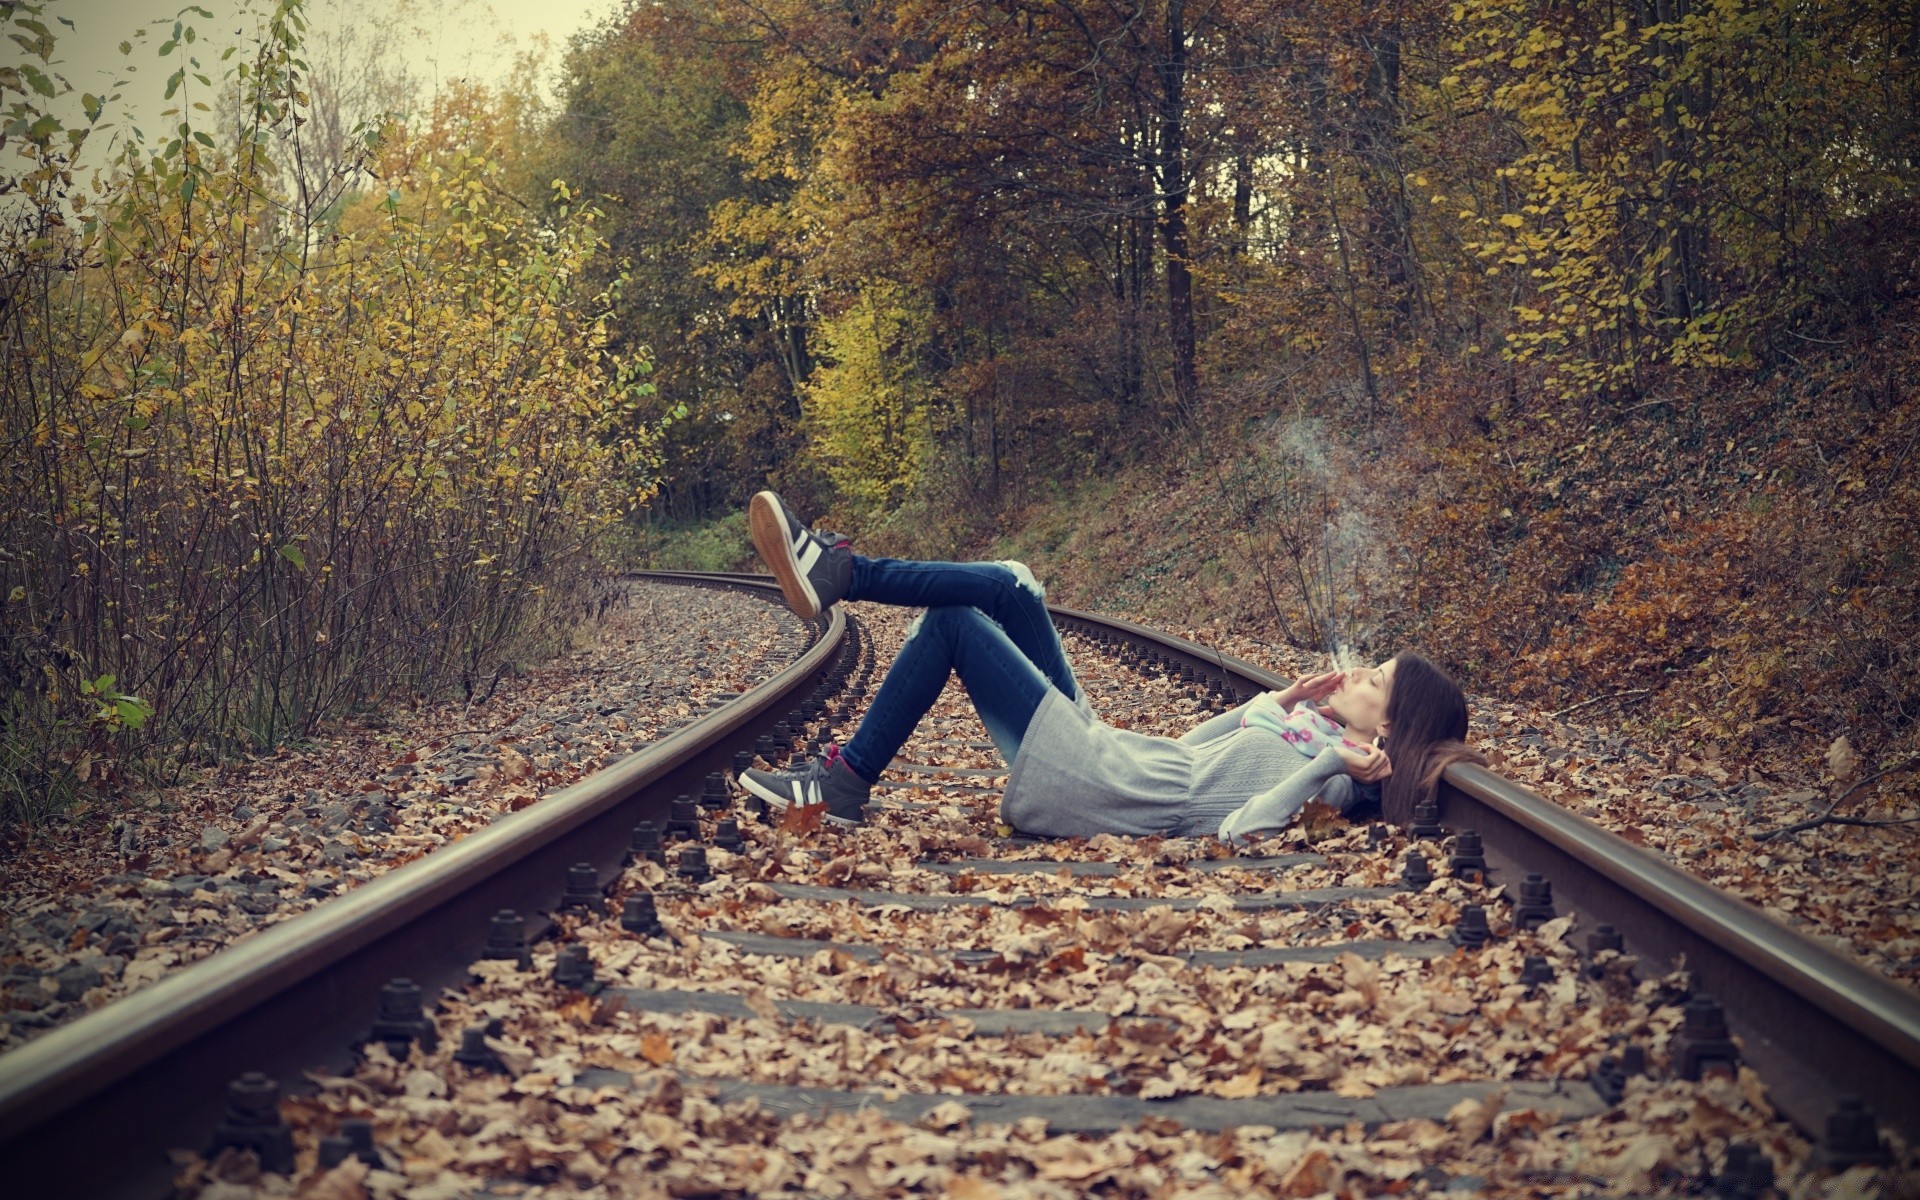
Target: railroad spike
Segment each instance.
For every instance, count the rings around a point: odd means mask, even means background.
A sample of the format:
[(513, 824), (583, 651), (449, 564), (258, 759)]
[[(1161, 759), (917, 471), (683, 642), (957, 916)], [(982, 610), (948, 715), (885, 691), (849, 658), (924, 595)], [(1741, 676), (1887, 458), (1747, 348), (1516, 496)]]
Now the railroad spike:
[(582, 862), (568, 868), (560, 907), (564, 909), (579, 909), (591, 911), (597, 909), (603, 900), (597, 873), (591, 864)]
[(1516, 928), (1534, 930), (1554, 918), (1555, 914), (1550, 881), (1538, 874), (1528, 874), (1520, 885), (1520, 896), (1514, 907), (1514, 923)]
[(1736, 1073), (1741, 1055), (1730, 1037), (1722, 1006), (1708, 995), (1696, 994), (1685, 1004), (1682, 1028), (1675, 1040), (1676, 1073), (1682, 1078), (1697, 1082), (1708, 1072), (1718, 1069)]
[(481, 957), (488, 960), (514, 960), (522, 970), (531, 969), (531, 950), (527, 940), (524, 919), (512, 909), (501, 909), (490, 921), (485, 948)]
[(1859, 1096), (1843, 1095), (1838, 1100), (1836, 1107), (1827, 1117), (1825, 1142), (1816, 1150), (1817, 1162), (1825, 1169), (1841, 1172), (1863, 1164), (1884, 1164), (1892, 1157), (1882, 1141), (1876, 1113)]
[(255, 1153), (263, 1171), (289, 1175), (294, 1169), (293, 1131), (279, 1113), (279, 1088), (276, 1081), (261, 1072), (248, 1072), (228, 1083), (226, 1112), (216, 1127), (207, 1156), (209, 1160), (228, 1147)]
[(433, 1023), (424, 1015), (422, 990), (410, 979), (402, 977), (391, 980), (380, 989), (377, 1016), (372, 1025), (367, 1042), (382, 1042), (394, 1058), (403, 1062), (407, 1059), (410, 1045), (417, 1042), (424, 1052), (430, 1053), (437, 1048), (437, 1034)]

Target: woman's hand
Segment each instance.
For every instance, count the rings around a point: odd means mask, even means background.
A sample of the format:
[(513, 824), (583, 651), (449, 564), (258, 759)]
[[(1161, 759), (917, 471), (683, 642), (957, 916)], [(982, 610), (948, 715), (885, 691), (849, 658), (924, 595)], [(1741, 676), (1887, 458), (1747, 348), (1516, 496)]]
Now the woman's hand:
[(1354, 746), (1343, 742), (1334, 747), (1345, 764), (1347, 773), (1360, 783), (1375, 783), (1388, 777), (1392, 772), (1392, 765), (1386, 751), (1371, 745)]
[(1283, 708), (1290, 710), (1301, 700), (1308, 700), (1316, 703), (1329, 697), (1340, 688), (1345, 678), (1344, 672), (1327, 672), (1298, 679), (1276, 695)]

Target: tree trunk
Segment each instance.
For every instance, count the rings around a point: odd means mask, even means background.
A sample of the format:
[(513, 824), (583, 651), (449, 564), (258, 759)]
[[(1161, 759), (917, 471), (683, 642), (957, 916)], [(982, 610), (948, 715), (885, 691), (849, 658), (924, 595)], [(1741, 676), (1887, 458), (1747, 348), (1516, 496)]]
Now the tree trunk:
[(1191, 407), (1197, 396), (1197, 367), (1186, 206), (1188, 184), (1184, 144), (1185, 122), (1185, 77), (1187, 62), (1185, 0), (1167, 0), (1163, 57), (1156, 70), (1160, 78), (1160, 118), (1158, 168), (1161, 203), (1161, 231), (1166, 263), (1169, 334), (1172, 346), (1175, 395), (1183, 409)]

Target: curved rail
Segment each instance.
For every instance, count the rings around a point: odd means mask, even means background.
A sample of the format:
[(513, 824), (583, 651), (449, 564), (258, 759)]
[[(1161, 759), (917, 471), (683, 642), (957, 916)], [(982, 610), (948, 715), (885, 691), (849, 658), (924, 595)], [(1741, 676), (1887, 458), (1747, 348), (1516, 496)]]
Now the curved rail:
[[(1816, 1137), (1841, 1096), (1858, 1095), (1910, 1138), (1920, 1138), (1920, 996), (1639, 847), (1492, 771), (1458, 763), (1444, 774), (1439, 815), (1444, 826), (1480, 832), (1497, 881), (1538, 873), (1550, 879), (1561, 911), (1579, 911), (1592, 921), (1611, 924), (1623, 935), (1628, 952), (1654, 964), (1686, 966), (1696, 990), (1721, 1000), (1749, 1058), (1767, 1080), (1776, 1106)], [(1050, 604), (1062, 627), (1104, 632), (1154, 647), (1170, 661), (1221, 678), (1241, 697), (1285, 687), (1288, 680), (1250, 662), (1134, 622)], [(765, 576), (726, 574), (717, 577), (740, 582), (764, 580)]]
[[(1920, 996), (1769, 917), (1757, 907), (1712, 887), (1670, 863), (1490, 770), (1460, 763), (1445, 772), (1439, 801), (1442, 824), (1481, 833), (1495, 880), (1518, 881), (1530, 872), (1550, 879), (1560, 912), (1578, 911), (1591, 920), (1611, 924), (1624, 936), (1627, 951), (1655, 964), (1686, 966), (1695, 990), (1721, 1000), (1748, 1061), (1762, 1074), (1776, 1107), (1816, 1139), (1841, 1096), (1860, 1096), (1909, 1138), (1920, 1138)], [(1056, 607), (1063, 624), (1115, 631), (1133, 641), (1157, 644), (1179, 663), (1226, 674), (1241, 694), (1284, 688), (1288, 680), (1245, 661), (1132, 622)]]
[(380, 987), (395, 977), (411, 977), (430, 995), (465, 976), (496, 911), (511, 908), (534, 922), (556, 904), (569, 865), (589, 861), (605, 877), (618, 863), (636, 821), (664, 815), (674, 794), (699, 792), (701, 777), (724, 766), (731, 750), (770, 728), (824, 672), (842, 648), (847, 623), (836, 609), (810, 625), (816, 638), (801, 657), (737, 699), (610, 766), (482, 829), (36, 1039), (0, 1058), (0, 1143), (12, 1194), (43, 1196), (155, 1196), (167, 1193), (166, 1149), (203, 1143), (218, 1114), (223, 1082), (249, 1070), (291, 1079), (321, 1063), (345, 1064), (348, 1047), (369, 1026)]
[[(800, 659), (742, 697), (635, 754), (458, 843), (388, 874), (23, 1047), (0, 1060), (0, 1134), (11, 1183), (35, 1195), (148, 1196), (165, 1191), (164, 1148), (199, 1144), (211, 1124), (219, 1082), (250, 1069), (290, 1078), (319, 1064), (342, 1063), (383, 982), (404, 974), (432, 989), (463, 976), (495, 910), (510, 907), (531, 916), (551, 909), (568, 865), (586, 860), (604, 873), (619, 858), (632, 822), (651, 815), (783, 715), (840, 652), (847, 624), (837, 608), (813, 625), (819, 637)], [(1616, 925), (1642, 960), (1686, 963), (1698, 988), (1718, 996), (1782, 1112), (1815, 1133), (1839, 1093), (1858, 1093), (1909, 1136), (1920, 1136), (1920, 998), (1511, 781), (1477, 767), (1455, 766), (1444, 777), (1441, 821), (1482, 833), (1496, 880), (1536, 871), (1551, 878), (1560, 909)], [(1243, 697), (1287, 682), (1254, 664), (1131, 622), (1053, 605), (1061, 627), (1117, 636), (1220, 681)], [(773, 591), (771, 577), (730, 573), (644, 572), (637, 577)]]

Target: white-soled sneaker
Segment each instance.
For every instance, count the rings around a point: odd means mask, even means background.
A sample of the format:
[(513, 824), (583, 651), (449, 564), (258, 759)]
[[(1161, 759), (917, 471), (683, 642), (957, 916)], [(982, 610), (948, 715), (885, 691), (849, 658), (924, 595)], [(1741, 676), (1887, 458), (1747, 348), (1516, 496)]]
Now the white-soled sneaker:
[(760, 491), (749, 501), (749, 526), (756, 550), (780, 584), (784, 598), (795, 613), (803, 618), (815, 617), (845, 596), (852, 578), (852, 550), (848, 540), (836, 534), (814, 532), (794, 517), (772, 491)]
[(750, 769), (741, 773), (738, 780), (745, 789), (765, 802), (771, 813), (782, 813), (789, 807), (826, 805), (825, 822), (842, 826), (855, 826), (864, 822), (864, 810), (871, 793), (870, 786), (831, 748), (823, 757), (810, 761), (798, 771), (778, 772)]

